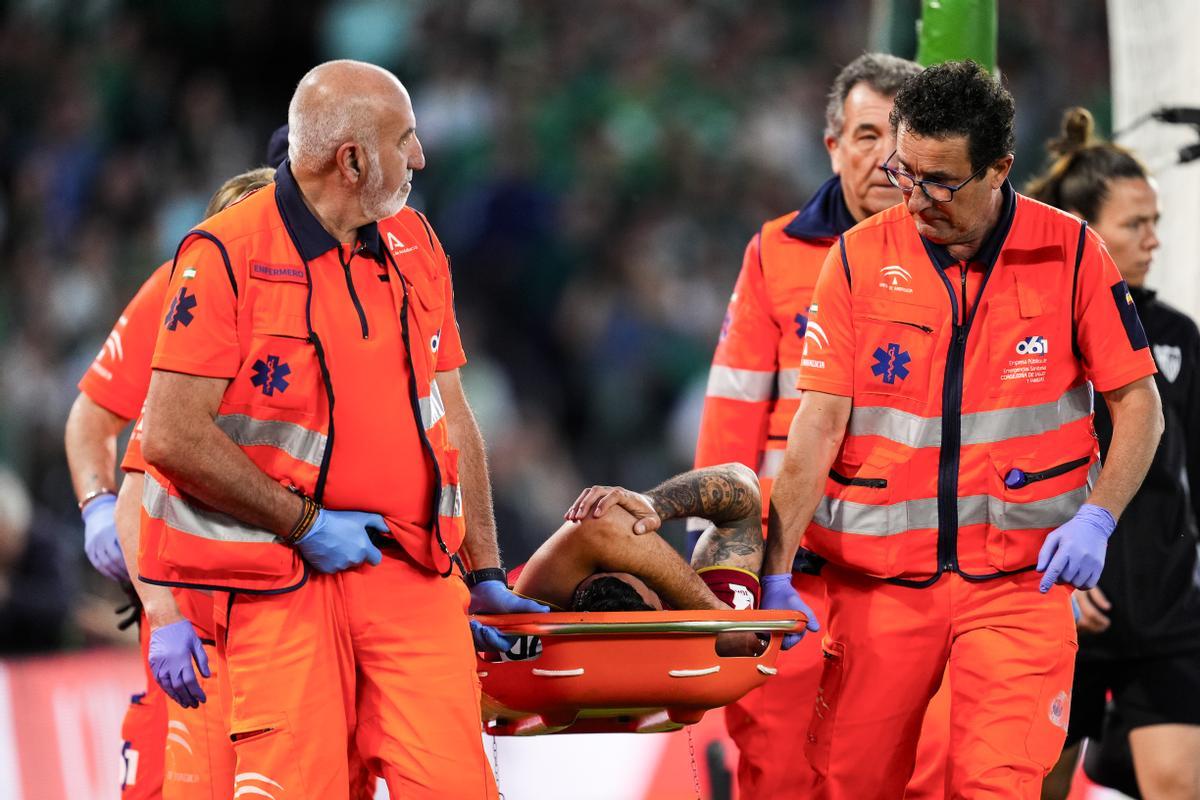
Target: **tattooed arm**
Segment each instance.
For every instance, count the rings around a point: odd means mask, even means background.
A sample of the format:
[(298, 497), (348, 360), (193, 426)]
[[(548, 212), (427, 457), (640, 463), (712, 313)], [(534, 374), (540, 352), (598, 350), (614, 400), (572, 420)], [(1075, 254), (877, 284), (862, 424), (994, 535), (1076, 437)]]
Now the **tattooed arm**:
[(704, 518), (720, 526), (761, 514), (761, 500), (757, 477), (749, 468), (737, 463), (729, 463), (695, 470), (675, 477), (646, 492), (658, 516), (663, 520), (692, 516)]
[(656, 531), (664, 520), (691, 516), (707, 519), (714, 524), (701, 536), (692, 559), (693, 568), (718, 565), (735, 567), (757, 572), (761, 565), (763, 546), (761, 530), (761, 499), (756, 475), (744, 465), (732, 463), (703, 468), (679, 475), (643, 494), (616, 487), (598, 486), (585, 490), (564, 516), (568, 521), (581, 521), (589, 516), (602, 517), (612, 506), (619, 506), (634, 515), (634, 533), (642, 534)]
[(704, 518), (713, 523), (700, 537), (691, 557), (691, 566), (695, 569), (714, 566), (734, 567), (757, 573), (761, 567), (764, 547), (761, 523), (761, 498), (756, 474), (743, 465), (734, 463), (701, 469), (674, 478), (647, 493), (660, 517), (664, 519), (690, 516)]

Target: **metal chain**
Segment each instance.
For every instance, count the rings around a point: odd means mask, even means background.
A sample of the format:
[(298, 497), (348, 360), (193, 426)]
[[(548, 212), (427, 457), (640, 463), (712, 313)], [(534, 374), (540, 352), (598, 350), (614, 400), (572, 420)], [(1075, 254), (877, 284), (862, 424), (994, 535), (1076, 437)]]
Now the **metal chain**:
[(496, 734), (492, 732), (491, 736), (492, 742), (492, 757), (494, 778), (497, 786), (498, 796), (499, 800), (505, 800), (504, 792), (499, 791), (500, 780), (500, 776), (498, 752), (498, 742)]
[(685, 729), (687, 736), (692, 774), (696, 800), (702, 800), (700, 780), (692, 731), (691, 726), (686, 726)]

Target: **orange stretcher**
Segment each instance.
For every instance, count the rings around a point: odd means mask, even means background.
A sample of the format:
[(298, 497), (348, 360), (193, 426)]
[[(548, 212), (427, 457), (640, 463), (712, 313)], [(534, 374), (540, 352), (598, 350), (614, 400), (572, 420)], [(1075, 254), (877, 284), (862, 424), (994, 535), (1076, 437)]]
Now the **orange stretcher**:
[[(707, 710), (733, 702), (774, 675), (783, 634), (802, 630), (807, 619), (796, 611), (704, 611), (564, 612), (480, 616), (479, 620), (519, 639), (507, 654), (478, 654), (478, 672), (482, 685), (482, 713), (486, 731), (494, 735), (532, 735), (558, 733), (635, 732), (665, 732), (698, 722)], [(756, 632), (769, 637), (765, 650), (757, 656), (718, 656), (715, 643), (720, 633)]]

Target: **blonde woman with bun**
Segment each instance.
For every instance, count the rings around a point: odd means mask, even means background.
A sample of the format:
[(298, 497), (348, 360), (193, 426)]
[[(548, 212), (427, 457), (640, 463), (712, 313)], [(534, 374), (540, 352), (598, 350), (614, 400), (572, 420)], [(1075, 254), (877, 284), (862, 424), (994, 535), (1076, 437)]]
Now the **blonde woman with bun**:
[[(1095, 136), (1092, 114), (1081, 107), (1064, 113), (1062, 136), (1048, 144), (1053, 163), (1025, 189), (1030, 196), (1083, 218), (1103, 238), (1137, 308), (1158, 367), (1155, 378), (1162, 401), (1166, 426), (1158, 451), (1139, 492), (1123, 514), (1109, 544), (1107, 563), (1097, 588), (1075, 591), (1080, 638), (1066, 747), (1059, 763), (1043, 785), (1043, 798), (1066, 798), (1083, 739), (1091, 740), (1084, 767), (1090, 778), (1137, 797), (1159, 800), (1200, 798), (1200, 590), (1197, 586), (1197, 522), (1200, 511), (1200, 333), (1192, 319), (1167, 304), (1144, 285), (1159, 243), (1156, 228), (1159, 216), (1157, 187), (1142, 163), (1130, 151)], [(1112, 436), (1112, 422), (1102, 402), (1095, 409), (1096, 429), (1105, 455)], [(1106, 716), (1106, 696), (1111, 692), (1113, 703)]]

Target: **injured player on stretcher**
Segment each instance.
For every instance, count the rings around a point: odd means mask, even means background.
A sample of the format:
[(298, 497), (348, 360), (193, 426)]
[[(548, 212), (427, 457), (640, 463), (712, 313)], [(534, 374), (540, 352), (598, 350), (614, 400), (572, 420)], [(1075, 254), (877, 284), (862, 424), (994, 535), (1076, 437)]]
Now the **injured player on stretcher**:
[[(700, 610), (757, 609), (760, 594), (759, 573), (763, 555), (760, 496), (756, 474), (741, 464), (723, 464), (681, 474), (642, 494), (619, 487), (595, 486), (584, 491), (564, 516), (567, 522), (539, 547), (526, 564), (510, 573), (515, 592), (565, 611)], [(666, 519), (701, 517), (711, 523), (700, 539), (688, 564), (657, 531)], [(756, 635), (729, 633), (718, 638), (718, 651), (723, 655), (751, 655), (764, 647)]]

